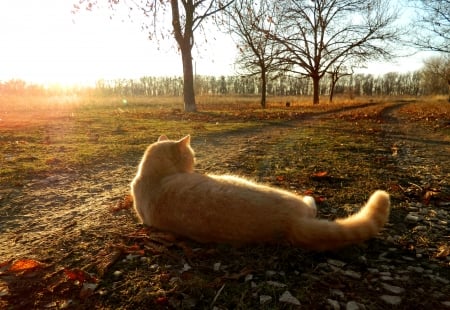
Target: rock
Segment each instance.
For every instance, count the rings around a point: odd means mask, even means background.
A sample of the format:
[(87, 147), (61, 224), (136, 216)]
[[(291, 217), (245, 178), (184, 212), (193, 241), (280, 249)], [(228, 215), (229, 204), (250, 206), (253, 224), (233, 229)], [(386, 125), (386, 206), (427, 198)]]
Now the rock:
[(300, 306), (301, 304), (299, 300), (293, 296), (292, 295), (289, 291), (286, 291), (280, 296), (279, 301), (280, 302), (286, 303), (290, 304)]
[(267, 284), (272, 286), (275, 287), (282, 288), (287, 286), (286, 284), (275, 281), (266, 281)]
[(424, 272), (424, 268), (420, 267), (421, 266), (414, 267), (416, 266), (409, 266), (408, 265), (407, 270), (416, 272), (417, 273), (422, 273)]
[(409, 213), (405, 218), (405, 221), (409, 222), (414, 223), (418, 222), (420, 218), (419, 216), (413, 213)]
[(340, 305), (338, 301), (331, 299), (327, 299), (328, 304), (330, 305), (333, 310), (340, 310)]
[(444, 278), (438, 276), (434, 276), (431, 278), (437, 281), (442, 283), (443, 284), (448, 285), (450, 282), (450, 281)]
[(341, 299), (344, 299), (345, 297), (344, 293), (342, 293), (344, 292), (338, 289), (331, 289), (330, 291), (331, 295), (338, 297)]
[(389, 292), (395, 294), (401, 294), (405, 292), (405, 289), (400, 287), (391, 285), (386, 283), (381, 283), (382, 287)]
[(221, 266), (221, 263), (219, 262), (215, 263), (213, 266), (213, 270), (215, 271), (219, 271)]
[(327, 261), (328, 264), (341, 268), (345, 266), (347, 264), (344, 262), (339, 260), (329, 259)]
[(354, 301), (350, 301), (348, 302), (347, 302), (346, 306), (346, 310), (360, 310), (360, 306)]
[(342, 273), (347, 276), (355, 279), (359, 279), (361, 278), (361, 274), (352, 270), (346, 270)]
[(413, 231), (426, 231), (428, 229), (427, 226), (422, 225), (417, 225), (419, 226), (415, 226), (413, 229)]
[(251, 274), (249, 274), (245, 276), (245, 280), (243, 281), (247, 282), (253, 279), (253, 275)]
[(272, 300), (272, 297), (268, 295), (260, 295), (259, 297), (259, 301), (261, 305), (269, 302)]
[(379, 297), (386, 303), (390, 305), (398, 305), (400, 304), (402, 300), (401, 297), (397, 296), (389, 295), (383, 295)]
[(270, 270), (268, 270), (265, 272), (266, 276), (266, 277), (270, 278), (274, 276), (275, 274), (276, 276), (276, 271)]
[(446, 307), (450, 308), (450, 301), (443, 301), (442, 304)]

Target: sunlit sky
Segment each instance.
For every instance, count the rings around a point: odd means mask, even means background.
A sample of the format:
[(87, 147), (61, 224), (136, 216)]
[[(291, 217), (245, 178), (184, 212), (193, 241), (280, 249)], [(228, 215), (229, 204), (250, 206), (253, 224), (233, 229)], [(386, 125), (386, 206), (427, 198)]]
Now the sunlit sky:
[[(90, 84), (101, 78), (136, 78), (144, 76), (182, 75), (181, 59), (171, 39), (166, 45), (157, 47), (159, 43), (149, 40), (147, 33), (141, 31), (141, 23), (124, 18), (110, 18), (110, 11), (104, 10), (82, 11), (74, 15), (71, 11), (75, 0), (0, 0), (0, 81), (16, 78), (35, 83)], [(214, 75), (225, 75), (234, 74), (233, 64), (237, 53), (234, 42), (226, 35), (219, 33), (215, 35), (216, 40), (209, 40), (198, 50), (193, 51), (197, 74)], [(423, 55), (419, 54), (413, 57), (400, 59), (395, 63), (371, 63), (365, 71), (377, 74), (393, 71), (402, 72), (415, 70), (421, 67)]]

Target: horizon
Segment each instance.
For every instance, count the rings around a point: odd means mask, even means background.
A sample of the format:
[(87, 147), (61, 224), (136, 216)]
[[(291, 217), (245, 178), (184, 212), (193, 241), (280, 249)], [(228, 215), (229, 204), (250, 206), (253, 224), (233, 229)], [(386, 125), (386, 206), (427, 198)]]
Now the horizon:
[[(0, 51), (0, 81), (22, 80), (28, 83), (41, 85), (80, 86), (94, 86), (98, 80), (137, 79), (147, 76), (162, 77), (182, 77), (181, 57), (174, 45), (174, 39), (159, 42), (149, 40), (146, 32), (140, 30), (142, 21), (132, 21), (127, 16), (120, 18), (121, 12), (116, 12), (117, 17), (110, 19), (110, 10), (98, 9), (71, 14), (74, 0), (42, 0), (38, 2), (31, 0), (11, 0), (0, 3), (0, 27), (11, 30), (4, 33), (3, 43), (5, 48)], [(238, 51), (231, 37), (214, 29), (211, 39), (199, 34), (199, 46), (193, 49), (193, 55), (195, 74), (206, 76), (231, 76), (240, 74), (235, 69), (234, 61)], [(406, 73), (418, 70), (423, 64), (423, 59), (434, 53), (420, 52), (410, 57), (396, 59), (392, 62), (372, 62), (367, 64), (367, 68), (357, 69), (355, 73), (369, 73), (375, 75), (380, 75), (390, 72)]]

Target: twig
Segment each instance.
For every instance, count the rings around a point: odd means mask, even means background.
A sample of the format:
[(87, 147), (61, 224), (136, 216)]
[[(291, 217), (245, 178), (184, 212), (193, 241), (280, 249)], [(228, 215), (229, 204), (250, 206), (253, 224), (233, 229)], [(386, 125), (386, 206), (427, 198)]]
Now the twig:
[(211, 309), (218, 298), (225, 286), (225, 284), (223, 284), (216, 294), (212, 302), (211, 303), (210, 307)]

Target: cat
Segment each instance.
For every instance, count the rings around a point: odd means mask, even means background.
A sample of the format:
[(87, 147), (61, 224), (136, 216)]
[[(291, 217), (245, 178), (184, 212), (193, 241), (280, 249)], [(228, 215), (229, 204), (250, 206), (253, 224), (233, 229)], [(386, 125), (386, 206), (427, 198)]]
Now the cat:
[(139, 165), (137, 173), (131, 184), (131, 192), (135, 209), (139, 218), (145, 225), (177, 235), (189, 238), (201, 243), (224, 243), (236, 246), (259, 243), (286, 243), (296, 246), (319, 251), (330, 250), (362, 242), (377, 235), (389, 218), (390, 202), (388, 193), (379, 190), (372, 194), (367, 203), (359, 212), (348, 217), (331, 221), (316, 218), (316, 207), (314, 198), (307, 196), (300, 196), (281, 189), (259, 184), (239, 177), (228, 175), (205, 175), (194, 172), (194, 152), (190, 145), (190, 135), (173, 142), (163, 135), (147, 148)]

